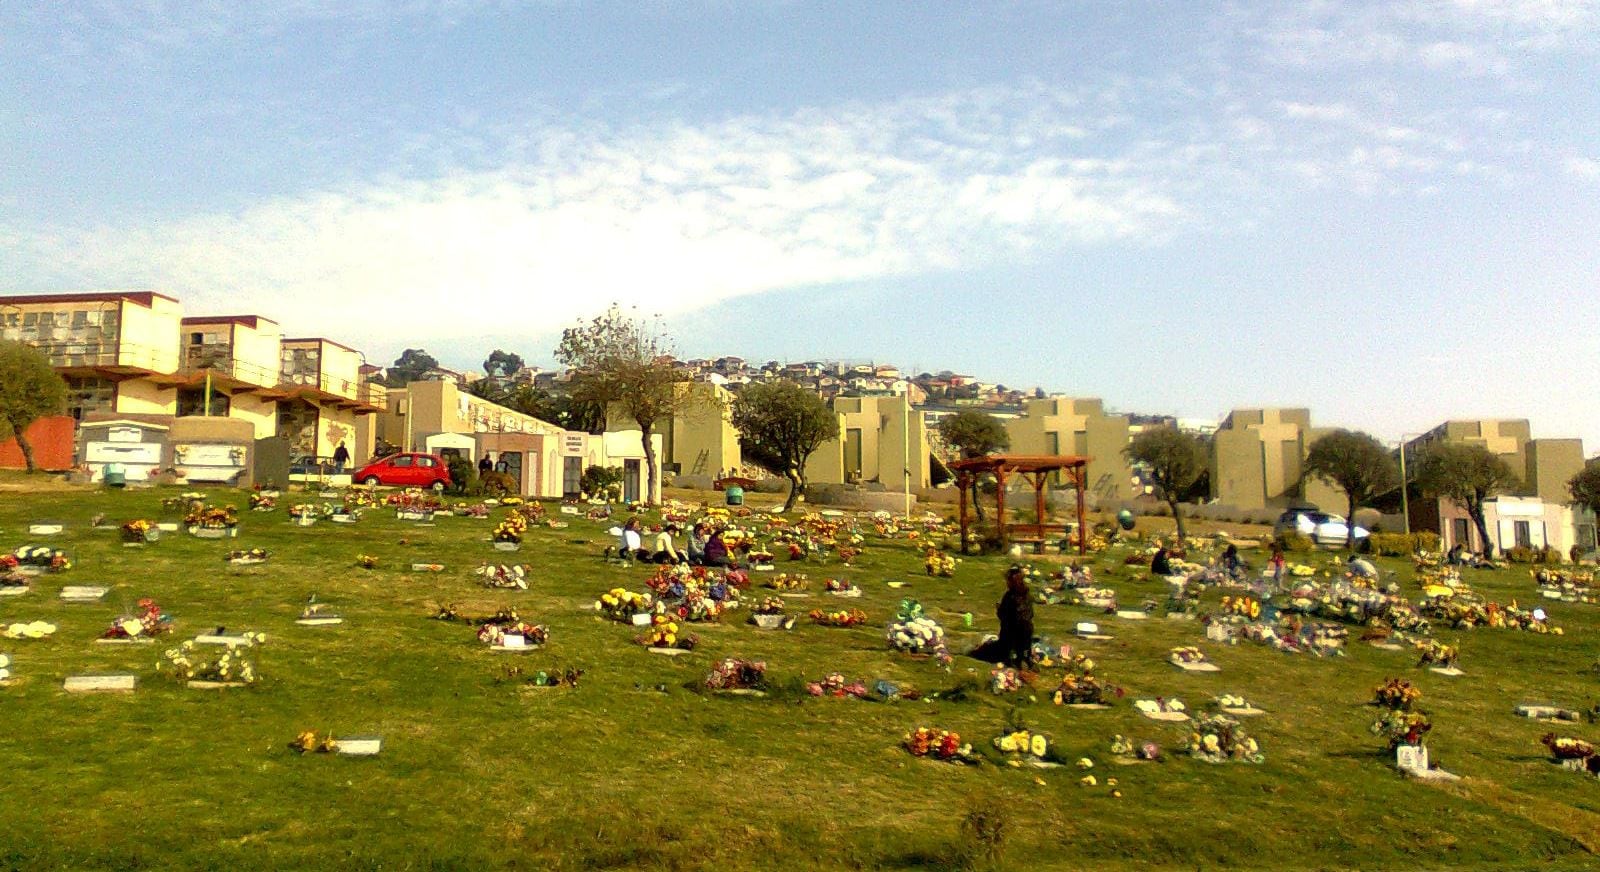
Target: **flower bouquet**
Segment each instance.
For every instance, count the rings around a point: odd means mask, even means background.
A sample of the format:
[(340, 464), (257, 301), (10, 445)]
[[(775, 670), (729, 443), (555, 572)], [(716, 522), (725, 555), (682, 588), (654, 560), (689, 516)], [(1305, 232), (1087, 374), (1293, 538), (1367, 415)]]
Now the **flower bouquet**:
[(989, 685), (990, 692), (996, 695), (1002, 695), (1016, 692), (1024, 686), (1023, 680), (1017, 669), (1009, 667), (997, 667), (991, 670)]
[(753, 607), (750, 622), (764, 629), (787, 629), (793, 626), (793, 619), (785, 615), (786, 602), (778, 597), (765, 597)]
[(914, 756), (949, 762), (964, 763), (975, 763), (976, 759), (972, 755), (971, 746), (962, 744), (960, 735), (952, 731), (925, 727), (920, 727), (904, 736), (902, 741), (903, 747)]
[(953, 577), (957, 560), (953, 555), (942, 553), (935, 549), (931, 548), (926, 551), (924, 563), (927, 575), (939, 577)]
[(1256, 598), (1245, 596), (1223, 596), (1220, 601), (1223, 616), (1238, 618), (1250, 621), (1259, 620), (1261, 613), (1261, 604)]
[(851, 566), (855, 558), (859, 556), (861, 552), (860, 548), (847, 545), (837, 547), (836, 552), (842, 565), (847, 566)]
[(1191, 756), (1208, 762), (1219, 763), (1235, 760), (1258, 764), (1264, 762), (1264, 755), (1260, 752), (1258, 743), (1245, 732), (1236, 719), (1219, 714), (1205, 717), (1196, 726), (1190, 736), (1188, 746)]
[(1186, 706), (1181, 700), (1158, 698), (1138, 700), (1134, 703), (1135, 708), (1144, 716), (1155, 720), (1170, 721), (1185, 721), (1189, 719)]
[(1109, 588), (1100, 588), (1086, 587), (1077, 590), (1077, 602), (1082, 605), (1109, 611), (1114, 610), (1117, 605), (1116, 592)]
[(442, 507), (442, 501), (436, 496), (424, 493), (417, 489), (408, 489), (402, 492), (390, 494), (385, 500), (386, 504), (395, 508), (397, 520), (430, 522), (435, 512)]
[(511, 514), (501, 521), (495, 528), (492, 534), (492, 540), (497, 550), (515, 550), (519, 548), (527, 528), (527, 521), (521, 514)]
[(338, 749), (338, 743), (330, 733), (319, 739), (314, 731), (303, 731), (297, 735), (295, 739), (288, 744), (289, 748), (302, 754), (311, 753), (335, 753)]
[(830, 578), (825, 583), (825, 591), (831, 595), (843, 597), (856, 598), (862, 595), (861, 589), (850, 581)]
[(1113, 737), (1109, 750), (1114, 755), (1120, 758), (1129, 758), (1142, 761), (1152, 761), (1159, 760), (1161, 755), (1161, 749), (1159, 745), (1153, 742), (1146, 742), (1140, 743), (1119, 734)]
[(1600, 756), (1592, 743), (1575, 737), (1557, 735), (1553, 733), (1547, 733), (1539, 741), (1550, 750), (1553, 757), (1564, 766), (1593, 775), (1600, 775)]
[(142, 544), (154, 541), (159, 538), (159, 533), (153, 521), (138, 519), (124, 523), (119, 530), (123, 542), (127, 544)]
[(1421, 745), (1424, 737), (1432, 728), (1431, 720), (1425, 712), (1394, 709), (1386, 711), (1371, 725), (1370, 732), (1385, 739), (1390, 751), (1403, 745), (1416, 746)]
[(809, 616), (813, 623), (822, 626), (848, 628), (864, 625), (867, 621), (868, 617), (865, 612), (859, 609), (833, 611), (815, 610), (811, 611)]
[(650, 631), (637, 639), (639, 643), (654, 651), (667, 652), (684, 652), (691, 651), (698, 645), (699, 639), (694, 633), (679, 636), (679, 624), (665, 615), (656, 615), (652, 620)]
[(217, 507), (194, 502), (184, 519), (189, 533), (198, 538), (224, 538), (236, 536), (238, 523), (236, 510), (233, 506)]
[(25, 545), (15, 549), (5, 562), (13, 569), (22, 572), (62, 572), (72, 568), (72, 563), (66, 552), (46, 546)]
[(480, 566), (473, 571), (475, 575), (481, 577), (485, 586), (495, 589), (503, 589), (524, 590), (528, 589), (528, 582), (526, 576), (526, 567), (519, 565), (486, 565)]
[(478, 640), (497, 650), (509, 650), (526, 649), (540, 646), (548, 642), (549, 632), (545, 625), (534, 625), (520, 619), (515, 610), (504, 609), (480, 623), (477, 634)]
[(639, 625), (648, 625), (651, 620), (650, 616), (654, 607), (653, 595), (646, 593), (636, 593), (617, 586), (604, 594), (594, 603), (597, 610), (610, 620)]
[(996, 736), (992, 741), (993, 746), (1004, 755), (1013, 756), (1007, 763), (1014, 766), (1025, 763), (1037, 766), (1042, 764), (1057, 765), (1048, 760), (1052, 745), (1046, 735), (1024, 729), (1019, 729)]
[(495, 682), (516, 682), (530, 688), (576, 688), (585, 670), (571, 667), (547, 671), (539, 670), (531, 674), (526, 673), (521, 665), (513, 664), (502, 664), (500, 671), (495, 677)]
[(1458, 646), (1444, 644), (1436, 640), (1425, 640), (1416, 642), (1416, 647), (1419, 652), (1419, 666), (1427, 666), (1437, 671), (1448, 671), (1456, 669), (1459, 658), (1459, 651)]
[(310, 526), (314, 524), (320, 513), (318, 507), (312, 504), (301, 503), (290, 506), (286, 512), (292, 523), (298, 526)]
[(828, 675), (820, 681), (808, 682), (805, 689), (809, 695), (818, 697), (851, 698), (863, 699), (867, 697), (869, 692), (864, 682), (858, 681), (851, 682), (841, 673), (835, 672)]
[(1053, 700), (1056, 705), (1088, 707), (1086, 706), (1102, 707), (1111, 705), (1114, 699), (1123, 697), (1124, 692), (1121, 688), (1102, 683), (1098, 678), (1088, 673), (1076, 674), (1070, 673), (1064, 676), (1053, 694)]
[(714, 665), (704, 682), (707, 689), (717, 691), (759, 693), (766, 687), (765, 662), (736, 658), (725, 658)]
[(1208, 661), (1205, 654), (1199, 649), (1193, 646), (1182, 646), (1171, 649), (1168, 660), (1174, 665), (1186, 671), (1218, 671), (1218, 667)]
[(782, 592), (798, 592), (809, 588), (809, 579), (805, 574), (799, 574), (780, 573), (766, 581), (766, 587)]
[(257, 492), (250, 495), (249, 500), (249, 506), (252, 511), (265, 512), (270, 512), (275, 510), (277, 502), (276, 497)]
[(902, 601), (896, 620), (890, 623), (887, 633), (887, 640), (893, 649), (917, 655), (933, 656), (946, 663), (949, 657), (944, 630), (937, 622), (924, 615), (921, 605), (914, 600)]
[(432, 616), (433, 620), (452, 622), (464, 620), (464, 617), (461, 612), (458, 605), (454, 603), (443, 603), (438, 606)]
[(267, 550), (258, 548), (243, 550), (232, 550), (223, 555), (223, 562), (233, 565), (252, 565), (265, 562), (270, 555)]
[(361, 568), (370, 570), (376, 568), (380, 561), (376, 555), (361, 554), (356, 557), (356, 565)]
[(57, 629), (57, 625), (41, 620), (27, 622), (16, 622), (4, 626), (0, 634), (12, 639), (42, 639), (53, 635)]
[(99, 638), (104, 641), (133, 641), (151, 638), (168, 633), (172, 630), (172, 618), (164, 613), (156, 602), (149, 598), (143, 598), (138, 601), (139, 612), (135, 615), (115, 620)]
[(213, 688), (248, 685), (257, 682), (259, 678), (256, 667), (247, 650), (231, 646), (211, 650), (216, 653), (197, 653), (194, 641), (186, 641), (181, 645), (164, 651), (157, 671), (170, 673), (193, 688)]
[(484, 519), (490, 515), (489, 505), (482, 503), (470, 504), (462, 502), (457, 502), (452, 509), (452, 515), (460, 517)]
[(1262, 714), (1263, 710), (1253, 704), (1244, 697), (1234, 694), (1221, 694), (1214, 698), (1213, 702), (1216, 707), (1226, 714), (1234, 716), (1250, 716)]

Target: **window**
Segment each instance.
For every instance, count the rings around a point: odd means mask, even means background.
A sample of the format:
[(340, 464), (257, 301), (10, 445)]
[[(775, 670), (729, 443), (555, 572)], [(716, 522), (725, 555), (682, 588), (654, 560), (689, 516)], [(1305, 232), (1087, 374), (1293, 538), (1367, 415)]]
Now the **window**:
[(391, 465), (395, 467), (404, 468), (412, 468), (414, 458), (409, 455), (401, 455), (394, 458)]
[(229, 397), (225, 394), (213, 389), (208, 411), (205, 401), (205, 389), (201, 387), (179, 389), (177, 396), (177, 417), (191, 417), (208, 415), (214, 417), (226, 417), (229, 413)]
[(65, 378), (68, 389), (68, 412), (75, 420), (82, 421), (86, 414), (98, 412), (114, 412), (116, 393), (115, 384), (107, 379), (75, 377)]
[(435, 460), (431, 457), (417, 457), (417, 466), (424, 468), (431, 468), (436, 465)]
[(1457, 518), (1452, 520), (1452, 545), (1459, 544), (1464, 548), (1472, 549), (1473, 545), (1469, 520), (1465, 518)]
[(1530, 524), (1528, 521), (1516, 521), (1513, 523), (1515, 543), (1517, 547), (1528, 548), (1532, 547)]

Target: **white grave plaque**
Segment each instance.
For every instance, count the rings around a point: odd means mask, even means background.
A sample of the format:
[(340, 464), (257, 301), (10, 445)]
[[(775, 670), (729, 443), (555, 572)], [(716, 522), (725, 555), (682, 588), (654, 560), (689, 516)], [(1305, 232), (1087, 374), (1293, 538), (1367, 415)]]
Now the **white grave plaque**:
[(76, 675), (67, 677), (64, 682), (64, 688), (67, 692), (78, 693), (103, 692), (133, 692), (137, 684), (137, 676), (133, 674), (104, 674), (102, 675)]

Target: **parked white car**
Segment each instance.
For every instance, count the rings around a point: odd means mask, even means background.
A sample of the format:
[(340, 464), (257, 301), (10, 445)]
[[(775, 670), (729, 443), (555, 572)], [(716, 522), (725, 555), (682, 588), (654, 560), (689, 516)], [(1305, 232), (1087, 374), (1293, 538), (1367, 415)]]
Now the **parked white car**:
[(1352, 529), (1344, 517), (1311, 509), (1292, 509), (1282, 513), (1274, 527), (1275, 533), (1281, 534), (1293, 532), (1309, 537), (1316, 545), (1335, 546), (1345, 546), (1351, 534), (1358, 540), (1368, 537), (1370, 532), (1358, 526)]

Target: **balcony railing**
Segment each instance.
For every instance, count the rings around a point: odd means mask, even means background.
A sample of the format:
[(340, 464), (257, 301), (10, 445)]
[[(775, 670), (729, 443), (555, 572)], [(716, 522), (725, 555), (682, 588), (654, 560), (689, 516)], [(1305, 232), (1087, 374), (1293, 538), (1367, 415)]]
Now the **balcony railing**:
[(171, 366), (171, 355), (151, 347), (114, 341), (33, 341), (23, 338), (22, 342), (43, 352), (48, 358), (52, 366), (59, 368), (94, 368), (127, 367), (160, 372)]
[(286, 385), (301, 385), (313, 387), (324, 392), (351, 399), (361, 399), (359, 392), (360, 385), (356, 382), (302, 369), (301, 371), (286, 371), (281, 374), (280, 381)]
[(277, 373), (269, 367), (263, 367), (234, 358), (227, 351), (192, 347), (186, 350), (183, 372), (188, 373), (210, 372), (262, 387), (273, 387), (279, 383)]

